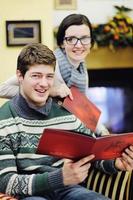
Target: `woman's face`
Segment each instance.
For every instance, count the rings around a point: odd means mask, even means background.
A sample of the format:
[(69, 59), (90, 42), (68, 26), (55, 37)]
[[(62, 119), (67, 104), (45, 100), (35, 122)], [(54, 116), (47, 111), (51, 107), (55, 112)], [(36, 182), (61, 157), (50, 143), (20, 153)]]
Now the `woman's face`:
[[(87, 25), (83, 24), (81, 25), (73, 25), (67, 28), (65, 32), (65, 38), (63, 44), (63, 48), (65, 48), (65, 51), (68, 58), (74, 65), (78, 64), (85, 59), (88, 53), (90, 53), (91, 44), (90, 31), (89, 27)], [(80, 39), (82, 40), (77, 40), (77, 38)]]

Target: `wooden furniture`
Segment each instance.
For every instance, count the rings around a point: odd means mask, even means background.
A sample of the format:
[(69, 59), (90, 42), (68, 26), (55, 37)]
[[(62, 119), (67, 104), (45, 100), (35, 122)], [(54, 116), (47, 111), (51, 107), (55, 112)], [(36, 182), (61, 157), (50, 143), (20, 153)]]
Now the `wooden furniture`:
[(133, 171), (129, 172), (119, 172), (116, 174), (112, 175), (108, 175), (97, 170), (93, 168), (89, 171), (87, 182), (87, 188), (91, 190), (95, 191), (102, 194), (107, 197), (108, 197), (112, 200), (132, 200), (133, 198)]
[(96, 50), (94, 50), (92, 49), (90, 53), (87, 57), (86, 60), (88, 68), (89, 69), (104, 69), (121, 68), (128, 68), (133, 67), (133, 48), (131, 47), (123, 48), (119, 48), (114, 51), (112, 51), (108, 48), (110, 47), (100, 47)]

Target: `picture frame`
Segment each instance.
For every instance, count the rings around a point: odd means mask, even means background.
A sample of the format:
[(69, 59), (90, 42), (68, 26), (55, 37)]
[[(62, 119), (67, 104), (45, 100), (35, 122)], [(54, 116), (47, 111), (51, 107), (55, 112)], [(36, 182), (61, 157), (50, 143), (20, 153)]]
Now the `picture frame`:
[(23, 46), (29, 43), (40, 43), (41, 41), (41, 21), (39, 20), (26, 20), (22, 21), (6, 21), (6, 38), (7, 46)]
[(54, 0), (55, 2), (54, 1), (55, 5), (55, 9), (58, 10), (75, 10), (77, 7), (77, 0)]

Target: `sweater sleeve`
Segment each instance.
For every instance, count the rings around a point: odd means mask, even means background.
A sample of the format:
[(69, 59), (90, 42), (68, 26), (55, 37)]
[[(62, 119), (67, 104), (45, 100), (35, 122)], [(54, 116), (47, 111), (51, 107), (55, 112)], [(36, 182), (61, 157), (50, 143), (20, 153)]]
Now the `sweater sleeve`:
[(19, 90), (19, 84), (16, 76), (14, 76), (10, 78), (4, 82), (0, 84), (0, 98), (5, 98), (9, 99), (16, 95)]
[(119, 170), (115, 168), (115, 161), (113, 160), (98, 160), (100, 161), (95, 161), (94, 163), (94, 167), (99, 170), (107, 174), (111, 174), (110, 175), (118, 172)]
[(61, 83), (65, 83), (65, 81), (64, 81), (62, 76), (61, 75), (58, 63), (58, 61), (56, 61), (55, 74), (54, 85), (56, 85), (60, 83), (61, 85)]
[(96, 128), (96, 134), (99, 136), (109, 135), (110, 134), (108, 130), (105, 126), (104, 124), (100, 123), (100, 121), (98, 121)]
[[(10, 136), (8, 136), (4, 137), (0, 136), (0, 188), (1, 192), (6, 193), (10, 195), (21, 197), (23, 196), (44, 195), (46, 192), (55, 190), (56, 188), (63, 187), (62, 169), (60, 168), (58, 169), (53, 167), (53, 170), (51, 166), (51, 170), (48, 173), (47, 166), (45, 171), (40, 173), (40, 171), (33, 173), (35, 172), (28, 173), (28, 168), (26, 174), (26, 167), (24, 170), (24, 174), (22, 169), (25, 168), (22, 166), (21, 168), (19, 167), (22, 160), (26, 160), (24, 158), (21, 154), (17, 156), (14, 155), (16, 154), (12, 149), (12, 141), (10, 140)], [(25, 161), (23, 161), (23, 166), (24, 164)]]

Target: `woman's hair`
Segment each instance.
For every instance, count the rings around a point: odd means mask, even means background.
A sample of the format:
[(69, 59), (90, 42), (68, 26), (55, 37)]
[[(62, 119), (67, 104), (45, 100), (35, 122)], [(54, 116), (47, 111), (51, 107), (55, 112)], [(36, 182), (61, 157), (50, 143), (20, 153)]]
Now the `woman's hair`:
[(59, 26), (57, 34), (57, 44), (60, 48), (62, 45), (64, 40), (65, 34), (66, 29), (69, 29), (67, 28), (73, 25), (80, 25), (84, 24), (87, 25), (90, 30), (91, 41), (91, 45), (93, 45), (94, 41), (93, 40), (92, 32), (92, 28), (91, 24), (89, 20), (85, 15), (81, 14), (71, 14), (69, 15), (63, 19), (63, 20)]
[(35, 64), (39, 64), (50, 65), (54, 67), (55, 69), (56, 59), (54, 55), (52, 50), (51, 50), (46, 46), (40, 43), (33, 43), (25, 46), (20, 53), (17, 60), (17, 68), (22, 74), (24, 76), (26, 72), (29, 68)]

